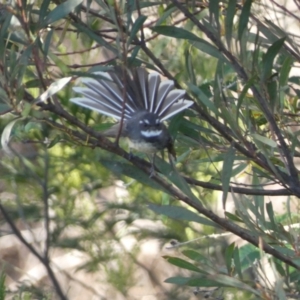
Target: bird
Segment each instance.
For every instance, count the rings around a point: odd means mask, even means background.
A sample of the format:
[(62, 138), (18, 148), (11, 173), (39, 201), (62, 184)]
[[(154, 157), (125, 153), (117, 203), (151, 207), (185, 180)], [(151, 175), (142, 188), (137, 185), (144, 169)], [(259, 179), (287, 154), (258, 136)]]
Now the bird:
[(107, 137), (115, 137), (119, 136), (128, 138), (130, 153), (132, 149), (151, 155), (151, 167), (150, 178), (155, 172), (154, 158), (157, 152), (166, 149), (173, 157), (175, 160), (176, 156), (174, 148), (173, 140), (164, 122), (170, 118), (193, 105), (193, 101), (185, 99), (186, 91), (181, 89), (174, 89), (174, 80), (162, 80), (160, 75), (157, 71), (149, 72), (143, 67), (127, 68), (119, 66), (115, 66), (107, 72), (103, 71), (97, 71), (92, 73), (91, 77), (83, 77), (79, 78), (79, 85), (73, 87), (74, 92), (82, 96), (69, 99), (73, 103), (116, 119), (118, 123), (102, 133)]

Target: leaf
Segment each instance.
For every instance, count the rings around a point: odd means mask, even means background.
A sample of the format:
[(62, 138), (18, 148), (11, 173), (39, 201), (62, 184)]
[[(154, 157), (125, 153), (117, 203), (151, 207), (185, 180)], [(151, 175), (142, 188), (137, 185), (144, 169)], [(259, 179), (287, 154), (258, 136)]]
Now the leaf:
[(276, 56), (277, 55), (284, 44), (285, 40), (285, 38), (282, 38), (278, 40), (271, 45), (264, 56), (263, 60), (262, 73), (261, 77), (261, 81), (264, 81), (270, 77), (272, 73), (273, 63)]
[(228, 47), (230, 50), (231, 46), (232, 34), (233, 21), (235, 14), (236, 10), (236, 6), (237, 0), (229, 0), (226, 12), (225, 25), (225, 34)]
[(170, 263), (174, 265), (183, 269), (187, 269), (188, 270), (197, 272), (202, 273), (202, 271), (197, 267), (193, 264), (180, 258), (165, 256), (164, 258)]
[(269, 218), (274, 230), (276, 230), (277, 227), (275, 221), (274, 216), (274, 212), (272, 204), (272, 202), (270, 202), (266, 204), (266, 208)]
[(172, 277), (165, 280), (166, 283), (170, 283), (179, 285), (183, 285), (201, 287), (233, 287), (239, 289), (245, 290), (250, 292), (257, 296), (260, 296), (260, 291), (258, 291), (254, 289), (250, 286), (242, 282), (237, 279), (224, 275), (216, 274), (208, 276), (186, 277)]
[(131, 29), (129, 38), (127, 42), (127, 46), (129, 46), (136, 35), (143, 25), (147, 18), (146, 16), (142, 15), (140, 15), (136, 20)]
[(240, 279), (243, 280), (243, 278), (241, 268), (241, 264), (239, 254), (239, 248), (237, 247), (236, 246), (233, 253), (233, 257), (235, 268), (236, 273), (238, 274)]
[(279, 79), (279, 83), (280, 87), (282, 87), (286, 85), (289, 79), (289, 74), (291, 69), (293, 65), (294, 60), (291, 56), (287, 56), (284, 61), (280, 70)]
[(241, 269), (244, 271), (248, 269), (253, 267), (254, 262), (257, 260), (259, 261), (261, 259), (261, 255), (260, 250), (253, 245), (251, 244), (247, 244), (245, 245), (240, 247), (239, 252), (240, 259), (241, 263)]
[(213, 112), (215, 115), (219, 115), (218, 110), (215, 105), (206, 95), (200, 88), (193, 84), (188, 82), (187, 84), (189, 89), (190, 89), (193, 94), (197, 96), (197, 100), (201, 101), (204, 106), (205, 107), (209, 110)]
[(155, 26), (151, 28), (153, 31), (166, 36), (182, 39), (194, 41), (203, 41), (203, 40), (191, 32), (186, 30), (185, 29), (173, 26)]
[(255, 80), (254, 76), (253, 78), (252, 76), (247, 82), (243, 88), (242, 91), (239, 96), (238, 99), (236, 113), (236, 121), (238, 125), (238, 121), (239, 111), (244, 99), (246, 96), (249, 89), (253, 84)]
[(218, 283), (217, 287), (220, 283), (221, 284), (224, 286), (233, 287), (237, 289), (240, 289), (248, 291), (256, 295), (260, 295), (260, 291), (258, 291), (254, 289), (249, 285), (248, 285), (237, 279), (226, 275), (220, 274), (215, 274), (213, 280), (217, 283)]
[(43, 0), (40, 7), (39, 12), (39, 22), (42, 23), (46, 16), (49, 5), (51, 0)]
[(99, 35), (94, 32), (89, 28), (78, 23), (73, 23), (72, 25), (78, 29), (80, 33), (81, 32), (84, 33), (91, 39), (100, 45), (111, 51), (116, 55), (118, 55), (118, 50), (113, 46), (105, 40)]
[(3, 149), (5, 153), (11, 156), (13, 155), (12, 151), (9, 146), (9, 142), (11, 137), (11, 133), (13, 128), (17, 121), (19, 121), (23, 119), (24, 118), (16, 118), (8, 124), (7, 124), (2, 133), (1, 138), (1, 144)]
[(269, 146), (273, 148), (277, 148), (277, 145), (275, 141), (268, 138), (260, 135), (258, 134), (252, 134), (252, 137), (256, 140), (262, 142), (264, 144)]
[(191, 43), (191, 44), (198, 49), (207, 54), (220, 60), (221, 62), (230, 64), (228, 61), (218, 49), (203, 39), (198, 38), (201, 40)]
[[(172, 277), (165, 280), (166, 283), (169, 283), (179, 285), (191, 286), (198, 287), (215, 287), (216, 285), (216, 283), (215, 282), (211, 280), (207, 280), (204, 276), (190, 277), (181, 277), (177, 276), (179, 277)], [(221, 286), (223, 285), (219, 285), (217, 286)]]
[(69, 14), (71, 12), (79, 5), (84, 1), (82, 0), (68, 0), (59, 5), (50, 12), (43, 21), (42, 23), (42, 27), (46, 27), (46, 26), (63, 18)]
[(183, 254), (189, 258), (193, 260), (198, 262), (201, 261), (207, 261), (207, 257), (204, 256), (198, 252), (197, 252), (193, 250), (189, 249), (187, 250), (183, 250), (182, 253)]
[[(1, 270), (0, 277), (0, 300), (5, 300), (6, 296), (5, 298), (6, 294), (6, 287), (5, 282), (6, 276), (4, 272), (2, 271)], [(3, 270), (3, 267), (2, 268)]]
[(219, 226), (215, 223), (208, 219), (201, 216), (201, 215), (194, 212), (183, 207), (178, 206), (162, 205), (156, 205), (152, 203), (148, 205), (149, 209), (159, 214), (162, 214), (169, 217), (173, 219), (184, 221), (192, 222), (196, 222), (205, 225), (214, 227), (219, 228)]
[(230, 244), (230, 245), (226, 247), (225, 252), (225, 260), (228, 274), (231, 275), (232, 275), (232, 263), (233, 253), (235, 248), (235, 244), (233, 243)]
[(64, 77), (66, 78), (62, 78), (52, 83), (51, 84), (45, 92), (35, 99), (35, 103), (44, 102), (50, 97), (52, 96), (62, 89), (72, 78), (73, 77)]
[(251, 5), (253, 1), (251, 0), (246, 0), (242, 8), (241, 14), (239, 19), (238, 34), (238, 39), (241, 40), (244, 32), (247, 28), (248, 23), (250, 14), (251, 6)]
[(219, 13), (220, 8), (219, 7), (219, 1), (221, 0), (216, 0), (212, 1), (212, 0), (208, 2), (209, 8), (210, 18), (210, 22), (215, 28), (215, 24), (216, 25), (218, 33), (220, 33)]
[(177, 11), (177, 8), (174, 6), (168, 6), (165, 11), (157, 21), (156, 24), (156, 26), (158, 26), (165, 22), (165, 21), (170, 15), (176, 11)]
[(225, 216), (229, 219), (236, 222), (242, 222), (243, 224), (243, 220), (237, 216), (231, 213), (227, 212), (225, 212)]
[(222, 178), (222, 185), (223, 193), (222, 197), (223, 207), (225, 208), (227, 196), (229, 189), (229, 185), (232, 174), (232, 170), (235, 156), (235, 150), (233, 146), (231, 146), (225, 156), (223, 166), (221, 180)]

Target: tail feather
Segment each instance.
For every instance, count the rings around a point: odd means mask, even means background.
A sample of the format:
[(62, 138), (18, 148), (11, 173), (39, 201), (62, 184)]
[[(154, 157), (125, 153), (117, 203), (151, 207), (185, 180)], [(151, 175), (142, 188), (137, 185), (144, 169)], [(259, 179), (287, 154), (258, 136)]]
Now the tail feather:
[(132, 76), (131, 83), (133, 94), (135, 95), (135, 99), (139, 110), (149, 110), (148, 97), (148, 72), (144, 70), (146, 69), (141, 68), (137, 68), (133, 70)]
[(160, 114), (159, 113), (164, 101), (168, 94), (174, 87), (174, 82), (170, 80), (166, 80), (160, 83), (159, 89), (157, 93), (156, 105), (155, 106), (154, 113)]
[[(97, 78), (80, 78), (85, 87), (72, 87), (75, 92), (82, 95), (82, 97), (73, 98), (69, 100), (76, 104), (96, 111), (121, 121), (122, 116), (126, 119), (130, 119), (135, 112), (145, 110), (157, 114), (163, 122), (165, 120), (193, 105), (193, 101), (184, 99), (185, 91), (177, 89), (173, 90), (174, 86), (174, 82), (170, 80), (161, 81), (160, 75), (156, 72), (149, 73), (143, 68), (136, 68), (131, 72), (126, 69), (125, 72), (126, 79), (122, 80), (124, 73), (122, 69), (117, 67), (112, 71), (107, 73), (103, 72), (97, 72), (93, 73)], [(124, 105), (124, 82), (126, 87), (126, 99)]]
[(157, 98), (157, 92), (161, 82), (160, 76), (156, 72), (154, 73), (149, 74), (148, 81), (148, 94), (149, 110), (150, 112), (154, 112), (155, 110)]
[(165, 110), (163, 114), (160, 115), (161, 119), (161, 121), (164, 121), (168, 119), (186, 109), (193, 105), (193, 101), (181, 99), (179, 100), (171, 106), (170, 106)]

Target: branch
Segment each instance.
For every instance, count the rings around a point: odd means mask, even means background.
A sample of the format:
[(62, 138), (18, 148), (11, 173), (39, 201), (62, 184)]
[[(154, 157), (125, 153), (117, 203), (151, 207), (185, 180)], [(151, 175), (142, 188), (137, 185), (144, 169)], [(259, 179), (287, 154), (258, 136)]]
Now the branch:
[[(155, 173), (150, 179), (153, 180), (166, 190), (171, 196), (185, 203), (196, 210), (198, 213), (202, 214), (210, 219), (223, 228), (223, 229), (231, 232), (259, 248), (260, 246), (265, 252), (270, 254), (289, 265), (294, 267), (300, 271), (300, 267), (290, 259), (275, 249), (265, 242), (261, 243), (261, 239), (253, 235), (248, 231), (224, 218), (222, 218), (217, 215), (203, 206), (200, 201), (195, 201), (186, 195), (180, 190), (161, 176)], [(88, 143), (94, 147), (98, 147), (120, 156), (133, 163), (137, 167), (142, 170), (148, 175), (151, 169), (146, 165), (144, 161), (136, 157), (133, 157), (117, 145), (111, 142), (100, 134), (89, 128), (61, 108), (50, 103), (46, 104), (41, 103), (41, 107), (46, 110), (50, 111), (62, 117), (72, 124), (78, 127), (88, 134), (89, 138), (83, 134), (77, 133), (73, 131), (70, 132), (84, 142), (88, 141)], [(59, 127), (63, 128), (63, 125), (57, 124)]]
[[(300, 196), (300, 186), (298, 178), (298, 172), (293, 162), (293, 158), (285, 141), (267, 104), (264, 98), (259, 92), (257, 88), (253, 84), (250, 87), (254, 96), (259, 103), (271, 127), (278, 139), (281, 146), (279, 149), (283, 154), (287, 161), (287, 169), (290, 175), (288, 176), (277, 168), (278, 175), (279, 173), (282, 177), (281, 181), (285, 182), (292, 189), (294, 193)], [(199, 22), (197, 18), (184, 6), (176, 0), (172, 0), (172, 3), (186, 16), (218, 47), (219, 51), (225, 55), (231, 63), (233, 68), (234, 68), (240, 78), (245, 82), (249, 81), (248, 75), (244, 69), (239, 63), (232, 53), (226, 49), (222, 42), (205, 26)]]
[(0, 202), (0, 210), (4, 218), (11, 228), (13, 232), (21, 242), (21, 243), (27, 247), (32, 254), (38, 258), (38, 259), (45, 267), (57, 293), (61, 300), (66, 300), (69, 299), (65, 296), (61, 287), (55, 276), (53, 271), (50, 266), (48, 258), (43, 258), (31, 244), (26, 241), (6, 211), (6, 210), (2, 204)]

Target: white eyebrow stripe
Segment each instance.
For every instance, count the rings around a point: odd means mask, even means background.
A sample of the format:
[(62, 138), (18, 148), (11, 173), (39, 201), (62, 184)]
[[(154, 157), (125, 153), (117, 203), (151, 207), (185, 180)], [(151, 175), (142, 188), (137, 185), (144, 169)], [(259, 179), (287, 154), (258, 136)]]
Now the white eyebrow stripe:
[(146, 131), (141, 131), (142, 136), (147, 137), (155, 137), (159, 136), (162, 132), (162, 130), (156, 130), (150, 131), (152, 130), (148, 131), (150, 130)]

